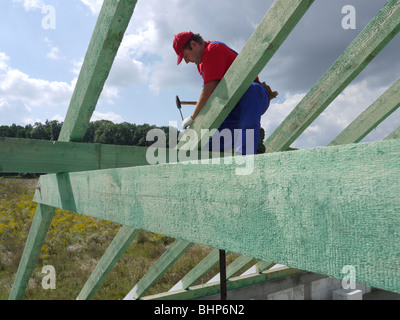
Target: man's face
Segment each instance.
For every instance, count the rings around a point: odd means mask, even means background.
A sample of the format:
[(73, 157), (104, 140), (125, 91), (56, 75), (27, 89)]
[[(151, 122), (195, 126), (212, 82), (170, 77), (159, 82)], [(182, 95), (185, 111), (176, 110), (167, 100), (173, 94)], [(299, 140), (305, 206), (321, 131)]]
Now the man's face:
[(202, 60), (202, 48), (197, 42), (193, 41), (191, 43), (191, 50), (187, 49), (184, 49), (183, 53), (183, 58), (187, 64), (191, 62), (191, 63), (195, 63), (197, 65), (201, 64)]

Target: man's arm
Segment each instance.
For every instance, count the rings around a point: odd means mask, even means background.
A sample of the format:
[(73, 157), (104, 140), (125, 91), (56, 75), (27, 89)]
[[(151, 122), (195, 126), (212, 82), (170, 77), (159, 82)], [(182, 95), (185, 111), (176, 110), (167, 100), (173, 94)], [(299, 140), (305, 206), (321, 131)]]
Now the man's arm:
[(195, 119), (208, 100), (211, 95), (217, 86), (219, 84), (220, 80), (212, 80), (214, 81), (210, 81), (205, 84), (197, 102), (196, 106), (192, 115), (192, 118)]

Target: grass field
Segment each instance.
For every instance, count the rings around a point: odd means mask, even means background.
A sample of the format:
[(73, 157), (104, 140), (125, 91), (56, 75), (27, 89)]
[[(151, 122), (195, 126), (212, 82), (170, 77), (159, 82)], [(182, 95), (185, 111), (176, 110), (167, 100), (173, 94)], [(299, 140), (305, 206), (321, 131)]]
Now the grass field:
[[(75, 300), (92, 271), (121, 226), (113, 223), (59, 209), (58, 208), (51, 224), (37, 264), (24, 296), (25, 300)], [(37, 204), (32, 199), (38, 179), (0, 178), (0, 300), (8, 299), (23, 251)], [(106, 300), (112, 300), (123, 299), (151, 266), (163, 253), (175, 239), (145, 231), (141, 231), (98, 290), (93, 299)], [(168, 291), (174, 285), (193, 267), (213, 249), (195, 243), (145, 295)], [(44, 265), (53, 265), (56, 272), (56, 289), (42, 289), (42, 279), (46, 274), (41, 272)], [(218, 272), (217, 266), (202, 278), (198, 283), (206, 282)], [(231, 253), (227, 258), (228, 263), (238, 256)]]

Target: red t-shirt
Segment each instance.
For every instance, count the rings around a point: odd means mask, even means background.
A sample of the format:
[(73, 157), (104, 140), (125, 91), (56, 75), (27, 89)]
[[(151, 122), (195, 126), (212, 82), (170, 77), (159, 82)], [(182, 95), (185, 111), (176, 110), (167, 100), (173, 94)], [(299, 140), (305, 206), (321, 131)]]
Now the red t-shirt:
[(205, 41), (205, 48), (202, 57), (202, 63), (197, 66), (198, 70), (204, 81), (204, 84), (210, 81), (217, 80), (221, 80), (233, 62), (236, 58), (238, 54), (233, 50), (226, 45), (220, 42), (212, 41)]

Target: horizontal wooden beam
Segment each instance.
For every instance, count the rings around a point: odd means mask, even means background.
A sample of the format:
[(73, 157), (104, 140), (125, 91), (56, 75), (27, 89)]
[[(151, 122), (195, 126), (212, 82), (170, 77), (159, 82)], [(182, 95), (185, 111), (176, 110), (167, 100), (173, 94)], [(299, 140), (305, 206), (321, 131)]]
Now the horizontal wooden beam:
[(146, 160), (146, 153), (149, 148), (133, 146), (124, 146), (97, 144), (91, 143), (80, 143), (40, 140), (21, 139), (11, 138), (0, 138), (0, 172), (13, 173), (49, 173), (70, 172), (114, 168), (129, 167), (148, 164)]
[(267, 139), (265, 143), (266, 148), (266, 152), (285, 151), (321, 113), (351, 82), (396, 35), (400, 29), (400, 2), (397, 0), (389, 0), (385, 5), (357, 37), (349, 46), (288, 116), (279, 126)]
[(340, 278), (342, 269), (346, 265), (353, 265), (357, 272), (357, 282), (400, 293), (400, 243), (398, 239), (400, 220), (400, 139), (379, 142), (356, 144), (272, 154), (255, 155), (253, 175), (236, 175), (237, 166), (234, 161), (217, 165), (187, 164), (161, 165), (42, 176), (39, 182), (41, 189), (36, 191), (34, 200), (40, 203), (73, 211), (122, 224), (138, 229), (142, 229), (241, 254), (261, 260), (274, 261), (287, 266)]
[(400, 79), (395, 83), (380, 97), (372, 104), (346, 128), (329, 144), (329, 146), (338, 145), (349, 143), (356, 143), (361, 141), (365, 137), (400, 106)]

